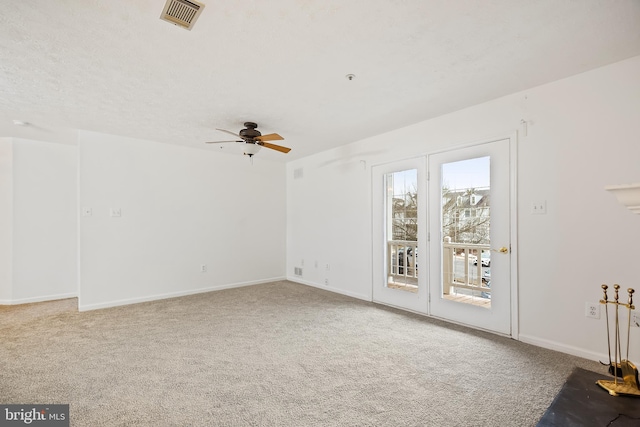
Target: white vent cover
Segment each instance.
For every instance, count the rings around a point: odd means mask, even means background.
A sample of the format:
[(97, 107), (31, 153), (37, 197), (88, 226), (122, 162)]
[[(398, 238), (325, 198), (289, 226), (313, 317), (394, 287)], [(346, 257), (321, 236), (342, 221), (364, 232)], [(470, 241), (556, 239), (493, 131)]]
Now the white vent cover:
[(201, 13), (205, 6), (204, 4), (189, 0), (167, 0), (160, 17), (161, 19), (186, 29), (190, 31)]

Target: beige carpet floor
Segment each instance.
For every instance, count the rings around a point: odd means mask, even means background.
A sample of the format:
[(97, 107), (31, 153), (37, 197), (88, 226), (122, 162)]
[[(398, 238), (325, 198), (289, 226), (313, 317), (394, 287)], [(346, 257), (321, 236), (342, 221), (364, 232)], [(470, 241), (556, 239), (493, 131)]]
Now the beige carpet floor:
[(74, 306), (75, 300), (0, 308), (0, 403), (69, 403), (72, 426), (534, 426), (575, 366), (605, 373), (598, 363), (528, 345), (513, 340), (285, 281), (121, 307), (79, 313)]

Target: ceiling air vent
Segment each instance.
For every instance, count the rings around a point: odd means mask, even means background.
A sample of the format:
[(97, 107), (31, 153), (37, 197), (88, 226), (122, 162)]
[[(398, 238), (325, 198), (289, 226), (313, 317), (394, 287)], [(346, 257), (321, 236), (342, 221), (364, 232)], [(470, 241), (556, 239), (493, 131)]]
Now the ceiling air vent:
[(160, 18), (161, 19), (186, 29), (191, 30), (197, 19), (205, 6), (204, 4), (188, 0), (167, 0)]

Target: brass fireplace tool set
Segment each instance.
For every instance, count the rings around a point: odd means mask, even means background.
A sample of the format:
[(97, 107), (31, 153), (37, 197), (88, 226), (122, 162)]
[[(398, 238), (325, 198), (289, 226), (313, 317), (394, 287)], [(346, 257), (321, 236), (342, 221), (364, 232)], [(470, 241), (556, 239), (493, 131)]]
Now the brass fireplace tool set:
[[(608, 285), (601, 285), (605, 297), (598, 302), (605, 305), (605, 313), (607, 324), (607, 341), (609, 353), (609, 371), (615, 380), (598, 380), (596, 383), (601, 387), (608, 391), (610, 395), (615, 396), (623, 395), (640, 397), (640, 391), (638, 377), (638, 371), (635, 365), (628, 360), (630, 343), (630, 332), (632, 312), (635, 308), (633, 304), (633, 297), (634, 289), (628, 287), (628, 303), (619, 302), (619, 285), (614, 285), (614, 300), (608, 300), (607, 293)], [(622, 359), (619, 314), (620, 307), (627, 308), (628, 314), (626, 359)], [(615, 322), (613, 326), (613, 348), (614, 356), (612, 361), (611, 338), (609, 320), (609, 304), (615, 308), (614, 315)]]

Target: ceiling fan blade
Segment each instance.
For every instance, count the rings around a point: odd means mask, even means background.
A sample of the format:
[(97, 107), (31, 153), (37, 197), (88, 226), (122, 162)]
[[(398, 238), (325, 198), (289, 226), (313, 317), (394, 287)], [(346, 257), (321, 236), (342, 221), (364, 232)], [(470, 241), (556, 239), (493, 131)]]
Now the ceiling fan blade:
[(285, 139), (276, 133), (271, 133), (273, 134), (269, 134), (256, 137), (255, 139), (261, 141), (270, 141), (279, 140), (283, 140)]
[(280, 146), (278, 145), (260, 141), (257, 145), (265, 146), (263, 147), (268, 148), (284, 153), (288, 153), (291, 149), (287, 147)]
[(240, 135), (238, 135), (238, 134), (227, 130), (216, 128), (216, 130), (230, 134), (237, 137), (240, 137)]
[(222, 143), (226, 143), (241, 142), (245, 142), (241, 140), (230, 140), (228, 141), (212, 141), (204, 142), (208, 144)]

